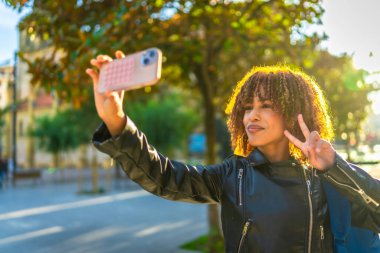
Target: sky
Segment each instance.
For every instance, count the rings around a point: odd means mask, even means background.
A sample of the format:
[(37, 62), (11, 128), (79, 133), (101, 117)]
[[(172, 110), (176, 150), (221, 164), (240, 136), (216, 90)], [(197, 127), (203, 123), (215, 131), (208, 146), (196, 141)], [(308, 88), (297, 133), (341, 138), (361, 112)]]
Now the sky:
[(325, 12), (323, 18), (323, 26), (320, 28), (325, 31), (329, 38), (324, 44), (331, 53), (338, 54), (345, 52), (353, 55), (354, 65), (358, 68), (362, 68), (371, 71), (380, 71), (380, 0), (324, 0)]
[[(322, 19), (323, 25), (314, 29), (318, 31), (324, 31), (329, 37), (327, 41), (323, 42), (322, 46), (327, 49), (332, 53), (338, 55), (343, 53), (347, 53), (353, 56), (353, 62), (355, 67), (365, 69), (371, 73), (375, 72), (379, 72), (377, 75), (373, 74), (372, 79), (380, 82), (380, 0), (324, 0), (323, 4), (325, 11)], [(13, 59), (14, 52), (18, 47), (18, 35), (16, 31), (17, 22), (25, 13), (18, 13), (10, 8), (6, 7), (4, 3), (0, 3), (0, 64), (9, 59)], [(374, 95), (376, 111), (380, 112), (380, 92), (379, 95)]]
[[(338, 55), (345, 52), (353, 56), (355, 66), (370, 71), (380, 71), (380, 0), (325, 0), (323, 3), (325, 10), (323, 17), (323, 26), (317, 28), (317, 30), (325, 32), (330, 38), (322, 44), (332, 53)], [(0, 3), (0, 64), (6, 60), (13, 58), (14, 52), (18, 47), (18, 37), (16, 29), (17, 23), (19, 19), (25, 12), (20, 14), (8, 7), (4, 3)]]

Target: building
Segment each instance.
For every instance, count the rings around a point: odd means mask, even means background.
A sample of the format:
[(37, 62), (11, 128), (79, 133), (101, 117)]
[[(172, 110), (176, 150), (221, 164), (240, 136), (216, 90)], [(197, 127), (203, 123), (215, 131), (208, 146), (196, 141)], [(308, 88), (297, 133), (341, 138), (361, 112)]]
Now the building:
[(0, 157), (4, 157), (6, 158), (10, 157), (11, 143), (11, 124), (10, 126), (11, 119), (11, 115), (8, 111), (10, 103), (11, 105), (12, 97), (11, 86), (13, 82), (13, 66), (10, 61), (0, 64), (0, 125)]
[[(32, 76), (28, 71), (28, 66), (26, 62), (18, 60), (16, 64), (16, 82), (17, 86), (16, 95), (18, 103), (17, 112), (16, 137), (17, 143), (17, 169), (36, 169), (49, 168), (53, 166), (53, 156), (39, 149), (35, 138), (30, 136), (29, 131), (35, 127), (36, 118), (46, 115), (54, 115), (59, 107), (70, 106), (62, 104), (53, 94), (45, 92), (38, 84), (32, 85), (31, 82)], [(68, 167), (72, 168), (77, 167), (89, 166), (89, 161), (95, 161), (101, 165), (109, 164), (109, 158), (95, 150), (90, 143), (77, 151), (60, 154), (62, 163), (59, 166), (63, 168)], [(50, 57), (52, 49), (47, 42), (42, 43), (25, 32), (20, 35), (20, 50), (22, 50), (26, 58), (31, 61), (40, 57)], [(13, 84), (13, 66), (9, 64), (0, 67), (0, 110), (12, 104)], [(0, 137), (4, 158), (11, 158), (12, 142), (12, 120), (11, 113), (6, 113), (3, 118), (4, 123), (0, 129)]]

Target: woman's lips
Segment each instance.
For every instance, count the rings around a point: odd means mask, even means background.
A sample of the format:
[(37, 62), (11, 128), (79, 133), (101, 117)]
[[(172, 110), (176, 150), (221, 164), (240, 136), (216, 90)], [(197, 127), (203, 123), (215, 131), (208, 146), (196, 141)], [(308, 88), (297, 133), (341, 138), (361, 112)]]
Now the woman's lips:
[(264, 128), (260, 126), (256, 125), (248, 125), (247, 127), (247, 131), (251, 133), (255, 133), (260, 131), (263, 130), (264, 130)]

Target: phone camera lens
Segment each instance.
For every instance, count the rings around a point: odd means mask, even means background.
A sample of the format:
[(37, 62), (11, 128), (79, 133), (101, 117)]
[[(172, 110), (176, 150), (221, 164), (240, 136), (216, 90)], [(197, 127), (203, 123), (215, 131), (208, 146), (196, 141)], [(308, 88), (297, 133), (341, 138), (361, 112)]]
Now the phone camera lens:
[(153, 58), (156, 54), (155, 51), (151, 50), (150, 52), (149, 50), (149, 57)]
[(143, 60), (143, 64), (146, 65), (148, 65), (150, 62), (149, 58), (144, 58)]

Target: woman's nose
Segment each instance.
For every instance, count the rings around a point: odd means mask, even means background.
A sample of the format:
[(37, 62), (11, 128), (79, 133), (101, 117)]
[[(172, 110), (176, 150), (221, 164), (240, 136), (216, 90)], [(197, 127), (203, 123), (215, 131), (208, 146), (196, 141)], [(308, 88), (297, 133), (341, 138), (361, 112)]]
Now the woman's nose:
[(253, 121), (255, 120), (259, 120), (260, 118), (260, 114), (258, 109), (252, 109), (251, 111), (250, 109), (249, 115), (249, 119)]

